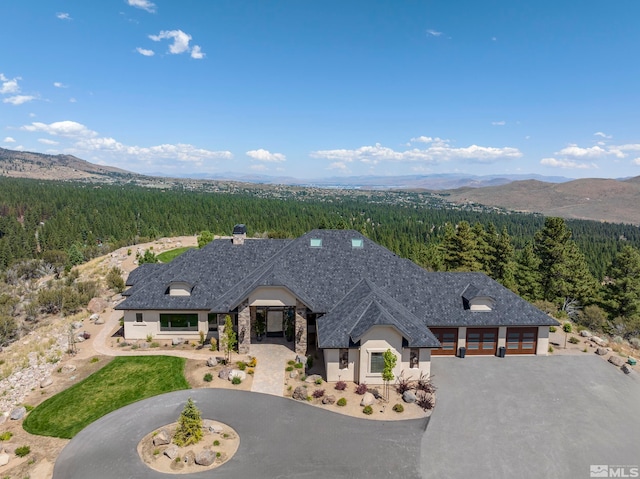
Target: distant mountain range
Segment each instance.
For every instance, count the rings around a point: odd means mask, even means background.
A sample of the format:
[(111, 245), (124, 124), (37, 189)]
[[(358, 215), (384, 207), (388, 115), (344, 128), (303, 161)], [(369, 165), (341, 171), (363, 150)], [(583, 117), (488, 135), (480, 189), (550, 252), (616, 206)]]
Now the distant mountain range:
[[(541, 213), (545, 215), (640, 225), (640, 176), (626, 179), (585, 179), (573, 180), (563, 177), (548, 177), (540, 175), (491, 175), (479, 176), (459, 174), (442, 174), (386, 177), (370, 176), (336, 177), (310, 180), (287, 177), (275, 177), (224, 173), (216, 176), (196, 174), (180, 179), (171, 178), (171, 183), (210, 182), (236, 182), (266, 185), (285, 185), (301, 187), (353, 189), (374, 189), (429, 190), (441, 194), (449, 201), (459, 203), (477, 203), (489, 206), (496, 206), (516, 211)], [(109, 183), (125, 181), (132, 181), (144, 186), (167, 186), (169, 180), (161, 175), (142, 175), (117, 168), (93, 164), (70, 155), (53, 155), (9, 150), (0, 148), (0, 175), (4, 176), (56, 180), (73, 180)]]

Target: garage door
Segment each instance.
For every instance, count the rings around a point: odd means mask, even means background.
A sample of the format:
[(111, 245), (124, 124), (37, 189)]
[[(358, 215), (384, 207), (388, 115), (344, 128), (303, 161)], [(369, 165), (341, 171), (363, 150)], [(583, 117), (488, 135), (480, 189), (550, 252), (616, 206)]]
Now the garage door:
[(506, 346), (507, 354), (535, 354), (537, 347), (537, 328), (520, 328), (515, 327), (511, 328), (507, 328)]
[(467, 328), (466, 347), (466, 355), (493, 355), (496, 353), (498, 332), (498, 328)]
[(457, 328), (430, 328), (432, 332), (437, 339), (441, 343), (442, 347), (437, 349), (433, 349), (431, 353), (433, 355), (450, 355), (455, 356), (457, 349), (457, 342), (458, 332)]

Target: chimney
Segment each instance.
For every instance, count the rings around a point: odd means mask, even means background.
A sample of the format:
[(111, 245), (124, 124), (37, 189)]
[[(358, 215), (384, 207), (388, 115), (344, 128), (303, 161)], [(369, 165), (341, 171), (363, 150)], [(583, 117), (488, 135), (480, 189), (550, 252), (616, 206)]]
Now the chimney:
[(243, 245), (246, 238), (246, 226), (243, 224), (238, 224), (234, 226), (232, 244), (235, 245)]

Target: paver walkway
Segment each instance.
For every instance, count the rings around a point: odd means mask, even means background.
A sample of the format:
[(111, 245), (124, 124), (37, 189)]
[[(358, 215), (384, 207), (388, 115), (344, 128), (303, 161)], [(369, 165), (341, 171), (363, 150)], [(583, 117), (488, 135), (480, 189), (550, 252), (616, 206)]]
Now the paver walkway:
[(283, 396), (284, 383), (285, 379), (285, 369), (289, 360), (293, 360), (296, 356), (295, 352), (286, 346), (278, 344), (250, 344), (250, 355), (256, 357), (258, 366), (255, 370), (251, 391), (279, 396)]

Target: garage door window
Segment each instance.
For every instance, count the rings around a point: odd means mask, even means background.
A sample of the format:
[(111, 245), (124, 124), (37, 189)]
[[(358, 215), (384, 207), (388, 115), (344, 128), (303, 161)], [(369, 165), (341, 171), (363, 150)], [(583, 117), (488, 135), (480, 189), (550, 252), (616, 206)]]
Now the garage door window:
[(480, 333), (469, 333), (467, 339), (467, 349), (470, 350), (478, 350), (480, 347)]

